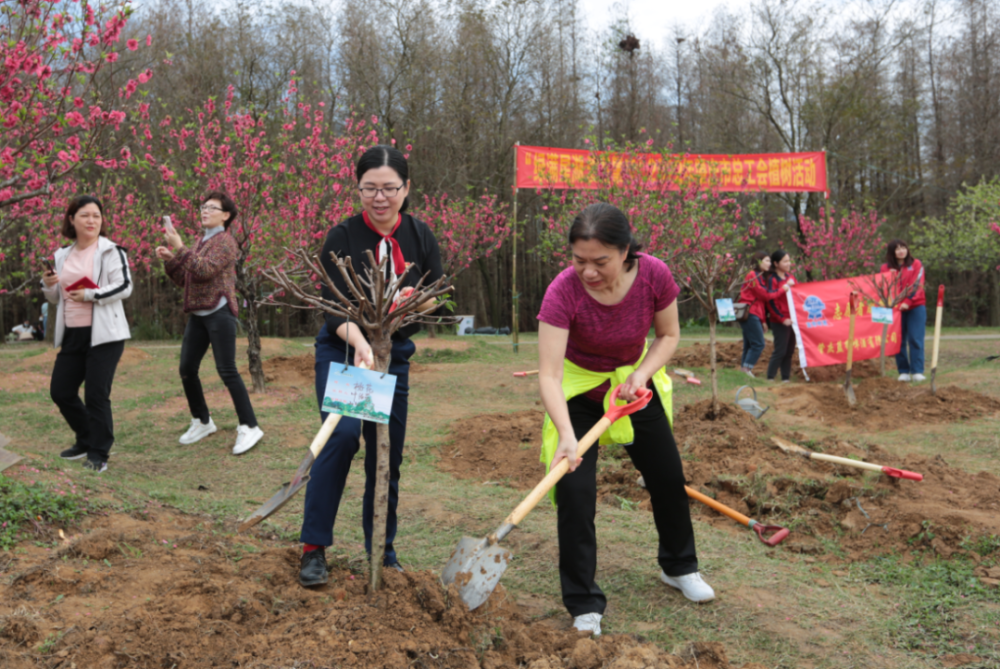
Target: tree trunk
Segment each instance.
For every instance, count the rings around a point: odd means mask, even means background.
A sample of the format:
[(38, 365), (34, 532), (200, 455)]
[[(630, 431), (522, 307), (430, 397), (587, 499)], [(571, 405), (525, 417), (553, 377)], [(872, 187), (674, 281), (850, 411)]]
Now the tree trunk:
[[(377, 444), (377, 459), (373, 509), (372, 549), (370, 559), (370, 592), (374, 593), (381, 588), (383, 562), (385, 551), (386, 526), (388, 513), (388, 504), (390, 473), (390, 441), (388, 424), (379, 423), (376, 428)], [(388, 372), (391, 350), (391, 339), (384, 337), (371, 342), (376, 372)]]
[(257, 292), (255, 283), (246, 280), (245, 269), (242, 265), (237, 265), (237, 294), (247, 303), (246, 324), (248, 343), (247, 354), (252, 383), (254, 393), (263, 393), (265, 389), (265, 380), (261, 357), (260, 311), (256, 301)]
[(716, 332), (716, 311), (713, 306), (709, 314), (710, 373), (711, 377), (712, 399), (712, 413), (714, 419), (719, 417), (717, 365)]
[(883, 324), (882, 336), (880, 350), (880, 377), (886, 377), (886, 351), (888, 328), (888, 324)]
[(480, 271), (482, 279), (485, 285), (485, 289), (484, 294), (487, 301), (487, 306), (491, 321), (490, 325), (494, 327), (500, 327), (501, 320), (498, 309), (499, 305), (494, 292), (492, 283), (487, 264), (484, 258), (477, 258), (477, 265)]

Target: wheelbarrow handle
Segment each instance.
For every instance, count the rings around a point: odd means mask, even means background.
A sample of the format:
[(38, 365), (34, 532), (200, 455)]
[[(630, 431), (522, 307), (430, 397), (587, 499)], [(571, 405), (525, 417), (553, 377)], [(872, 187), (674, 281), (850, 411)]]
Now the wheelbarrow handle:
[[(569, 471), (569, 459), (564, 459), (550, 469), (548, 473), (504, 521), (495, 533), (489, 537), (490, 544), (500, 540), (523, 520), (526, 516), (545, 496), (558, 481)], [(646, 406), (652, 398), (652, 391), (646, 388), (639, 390), (635, 401), (622, 406), (616, 406), (616, 401), (623, 386), (619, 385), (612, 392), (609, 409), (587, 433), (578, 441), (577, 458), (582, 457), (609, 427), (621, 417), (632, 414)]]

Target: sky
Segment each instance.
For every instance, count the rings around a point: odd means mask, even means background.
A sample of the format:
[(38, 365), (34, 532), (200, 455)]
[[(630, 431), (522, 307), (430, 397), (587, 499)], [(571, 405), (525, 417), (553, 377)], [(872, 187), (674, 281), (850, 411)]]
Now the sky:
[(723, 0), (619, 0), (580, 0), (580, 7), (583, 11), (588, 27), (592, 30), (598, 30), (611, 23), (614, 18), (622, 14), (621, 9), (625, 9), (630, 17), (637, 36), (641, 41), (649, 40), (658, 47), (664, 47), (673, 34), (675, 25), (688, 29), (696, 29), (707, 24), (716, 8), (728, 4)]

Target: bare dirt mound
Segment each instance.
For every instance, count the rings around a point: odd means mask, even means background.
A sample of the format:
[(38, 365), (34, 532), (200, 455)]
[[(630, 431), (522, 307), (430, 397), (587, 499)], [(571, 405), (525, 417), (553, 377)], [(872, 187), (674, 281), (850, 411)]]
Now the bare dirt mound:
[(460, 478), (496, 483), (501, 482), (518, 489), (532, 488), (544, 476), (545, 470), (539, 460), (544, 413), (537, 411), (524, 411), (508, 414), (485, 414), (454, 422), (451, 433), (452, 443), (438, 451), (438, 467)]
[(416, 346), (417, 352), (432, 350), (436, 351), (448, 349), (458, 352), (464, 351), (468, 349), (472, 346), (472, 340), (460, 341), (452, 339), (447, 339), (425, 337), (413, 340)]
[[(691, 346), (679, 349), (668, 364), (675, 367), (695, 367), (706, 368), (710, 367), (710, 344), (696, 343)], [(738, 368), (742, 358), (742, 342), (721, 342), (716, 345), (718, 366), (726, 368)], [(808, 372), (810, 381), (822, 383), (843, 380), (846, 372), (846, 365), (833, 365), (822, 367), (809, 367)], [(854, 361), (851, 378), (856, 379), (874, 378), (880, 376), (878, 360), (870, 360)], [(755, 368), (755, 373), (759, 376), (764, 377), (769, 358), (773, 352), (773, 342), (766, 341), (765, 348)], [(797, 353), (792, 362), (792, 373), (795, 378), (804, 379)], [(892, 358), (886, 360), (886, 371), (892, 371), (896, 369)]]
[(0, 391), (4, 391), (14, 393), (31, 393), (44, 391), (49, 388), (51, 376), (36, 372), (10, 372), (0, 375)]
[(649, 667), (730, 669), (724, 648), (717, 643), (691, 644), (679, 657), (627, 635), (605, 635), (595, 640), (528, 619), (501, 586), (488, 603), (472, 614), (431, 572), (386, 573), (384, 589), (369, 597), (363, 573), (351, 571), (340, 557), (332, 569), (329, 584), (308, 590), (297, 585), (298, 550), (256, 537), (234, 537), (215, 534), (195, 520), (160, 511), (147, 521), (121, 515), (110, 516), (58, 552), (18, 555), (7, 565), (10, 576), (0, 587), (0, 665), (10, 669), (49, 666), (158, 668), (340, 666), (365, 668), (428, 667), (509, 669), (529, 665), (538, 669), (559, 667), (633, 669)]
[(295, 356), (278, 356), (264, 360), (262, 364), (266, 383), (280, 387), (300, 387), (311, 388), (315, 382), (315, 357), (312, 353)]
[(929, 384), (914, 385), (903, 383), (891, 378), (875, 378), (854, 385), (858, 404), (855, 408), (850, 408), (842, 387), (838, 385), (817, 385), (773, 388), (777, 398), (776, 409), (829, 424), (850, 426), (870, 430), (893, 430), (905, 425), (919, 424), (926, 425), (966, 420), (992, 414), (1000, 410), (1000, 401), (992, 397), (954, 386), (939, 387), (936, 395), (932, 395)]
[[(682, 457), (687, 485), (756, 520), (794, 527), (794, 533), (782, 546), (795, 552), (826, 553), (824, 542), (837, 542), (848, 560), (863, 560), (875, 554), (930, 549), (944, 557), (966, 549), (978, 537), (1000, 534), (1000, 479), (986, 472), (971, 474), (950, 466), (944, 459), (909, 456), (900, 459), (877, 446), (865, 446), (834, 436), (814, 443), (795, 433), (782, 436), (816, 451), (915, 471), (925, 475), (922, 482), (905, 481), (851, 467), (810, 460), (781, 452), (771, 441), (772, 431), (732, 405), (721, 404), (718, 416), (712, 417), (710, 399), (679, 408), (674, 421), (675, 440)], [(523, 490), (536, 484), (543, 471), (538, 461), (543, 413), (530, 411), (516, 414), (496, 414), (474, 417), (455, 429), (455, 443), (441, 450), (439, 467), (461, 478), (504, 483)], [(598, 468), (598, 500), (607, 505), (650, 510), (649, 495), (637, 482), (640, 477), (622, 448), (604, 448)], [(708, 523), (737, 532), (747, 532), (740, 525), (693, 501), (691, 510)]]

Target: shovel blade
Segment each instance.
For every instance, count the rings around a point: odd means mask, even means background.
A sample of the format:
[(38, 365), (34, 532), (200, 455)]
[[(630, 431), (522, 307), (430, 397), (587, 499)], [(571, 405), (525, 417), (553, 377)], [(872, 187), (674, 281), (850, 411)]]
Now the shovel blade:
[(511, 558), (510, 551), (495, 544), (490, 546), (485, 538), (479, 539), (464, 537), (459, 543), (442, 572), (442, 582), (445, 586), (456, 583), (460, 597), (470, 610), (474, 610), (487, 601), (505, 571)]
[(2, 448), (0, 448), (0, 472), (22, 460), (22, 457), (17, 455)]
[(243, 532), (264, 520), (284, 506), (294, 495), (309, 482), (311, 476), (307, 475), (294, 485), (290, 483), (285, 484), (264, 504), (245, 519), (241, 523), (238, 528), (238, 532)]

